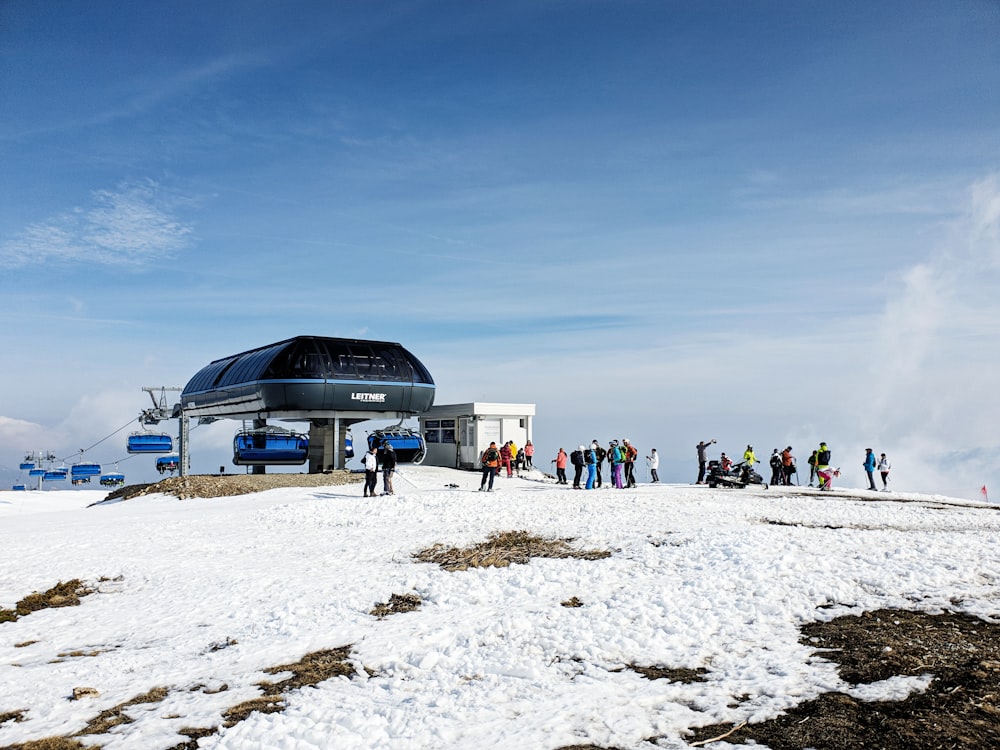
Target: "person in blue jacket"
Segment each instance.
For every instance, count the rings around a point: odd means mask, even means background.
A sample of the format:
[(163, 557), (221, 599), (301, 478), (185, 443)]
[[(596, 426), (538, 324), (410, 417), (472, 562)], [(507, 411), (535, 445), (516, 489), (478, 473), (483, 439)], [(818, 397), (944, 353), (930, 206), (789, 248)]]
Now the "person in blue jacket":
[(590, 490), (595, 488), (597, 472), (597, 460), (596, 441), (585, 450), (585, 460), (588, 473), (585, 489)]
[(876, 467), (876, 459), (872, 448), (867, 448), (863, 465), (867, 475), (869, 483), (869, 489), (877, 491), (877, 488), (874, 481), (874, 471)]

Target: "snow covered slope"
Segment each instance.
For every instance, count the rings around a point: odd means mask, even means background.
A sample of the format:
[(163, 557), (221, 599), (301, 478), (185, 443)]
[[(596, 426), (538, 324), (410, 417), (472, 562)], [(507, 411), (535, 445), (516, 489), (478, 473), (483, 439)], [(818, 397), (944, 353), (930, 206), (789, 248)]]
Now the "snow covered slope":
[[(554, 748), (577, 743), (640, 749), (655, 735), (661, 747), (684, 747), (687, 727), (768, 717), (824, 691), (852, 689), (798, 637), (801, 623), (884, 606), (1000, 615), (1000, 515), (996, 507), (945, 498), (860, 491), (827, 496), (805, 489), (719, 490), (683, 485), (641, 485), (634, 490), (574, 491), (537, 478), (500, 480), (497, 493), (479, 493), (476, 474), (429, 467), (406, 467), (396, 480), (396, 496), (363, 499), (360, 486), (275, 490), (248, 496), (181, 501), (162, 494), (88, 508), (103, 492), (0, 492), (0, 609), (73, 578), (97, 590), (75, 606), (45, 609), (0, 624), (0, 715), (17, 716), (0, 724), (0, 746), (81, 731), (98, 713), (160, 687), (166, 696), (124, 709), (130, 721), (80, 741), (109, 748), (170, 749), (187, 740), (180, 729), (205, 728), (199, 748)], [(571, 541), (572, 548), (612, 552), (603, 560), (533, 558), (529, 563), (449, 572), (412, 556), (435, 544), (465, 548), (509, 529)], [(283, 679), (264, 671), (314, 652), (348, 645), (354, 674), (285, 693), (282, 712), (256, 714), (222, 729), (224, 711), (262, 694), (258, 683)], [(704, 682), (648, 681), (626, 665), (704, 669)], [(417, 610), (378, 619), (369, 612), (394, 594), (420, 597)], [(889, 681), (866, 692), (894, 696), (918, 686)], [(93, 687), (100, 695), (70, 700), (77, 687)]]

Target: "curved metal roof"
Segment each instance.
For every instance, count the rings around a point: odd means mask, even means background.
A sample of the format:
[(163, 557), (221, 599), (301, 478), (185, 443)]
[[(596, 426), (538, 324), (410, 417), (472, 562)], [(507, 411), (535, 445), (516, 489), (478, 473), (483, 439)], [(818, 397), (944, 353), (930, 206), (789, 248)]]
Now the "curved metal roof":
[(229, 415), (268, 412), (275, 416), (282, 412), (421, 412), (432, 406), (435, 386), (431, 375), (418, 359), (398, 343), (310, 336), (299, 336), (213, 361), (195, 374), (183, 389), (180, 402), (190, 415)]

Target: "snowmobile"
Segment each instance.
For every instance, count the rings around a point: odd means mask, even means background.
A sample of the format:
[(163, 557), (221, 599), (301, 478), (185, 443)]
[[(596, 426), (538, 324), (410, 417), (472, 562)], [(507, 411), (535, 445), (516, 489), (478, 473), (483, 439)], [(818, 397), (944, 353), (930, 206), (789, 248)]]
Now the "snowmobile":
[(719, 460), (711, 460), (708, 465), (708, 474), (706, 480), (709, 487), (714, 488), (718, 486), (733, 488), (744, 488), (749, 485), (760, 485), (765, 489), (769, 488), (762, 476), (754, 470), (752, 466), (748, 465), (744, 462), (737, 463), (728, 471), (723, 470)]

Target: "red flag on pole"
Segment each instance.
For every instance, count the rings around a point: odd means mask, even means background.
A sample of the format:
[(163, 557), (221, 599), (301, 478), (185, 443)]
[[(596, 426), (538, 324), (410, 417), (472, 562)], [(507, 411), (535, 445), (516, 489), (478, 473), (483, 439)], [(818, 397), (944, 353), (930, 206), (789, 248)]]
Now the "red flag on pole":
[(988, 496), (986, 484), (981, 487), (981, 493), (984, 499), (984, 500), (988, 501)]

